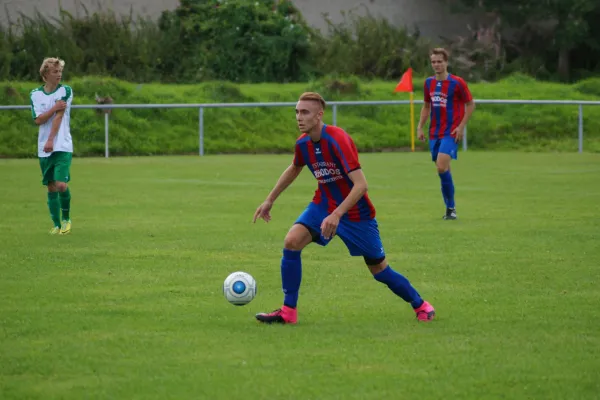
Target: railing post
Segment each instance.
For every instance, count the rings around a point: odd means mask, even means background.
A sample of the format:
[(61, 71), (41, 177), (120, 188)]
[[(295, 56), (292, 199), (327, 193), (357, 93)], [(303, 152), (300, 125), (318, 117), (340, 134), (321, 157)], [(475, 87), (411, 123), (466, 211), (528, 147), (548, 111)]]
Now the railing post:
[(335, 104), (333, 104), (332, 109), (332, 125), (337, 126), (337, 105)]
[(199, 111), (199, 155), (202, 156), (204, 155), (204, 108), (200, 106)]
[(105, 114), (105, 158), (109, 158), (109, 114), (106, 109), (104, 116)]
[(579, 103), (578, 112), (578, 149), (579, 153), (583, 153), (583, 105)]

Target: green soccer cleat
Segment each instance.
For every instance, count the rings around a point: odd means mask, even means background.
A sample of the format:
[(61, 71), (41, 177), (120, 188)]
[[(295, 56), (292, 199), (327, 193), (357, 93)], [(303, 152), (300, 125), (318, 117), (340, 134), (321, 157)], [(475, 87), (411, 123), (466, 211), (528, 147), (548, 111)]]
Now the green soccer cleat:
[(56, 235), (60, 234), (61, 230), (61, 228), (56, 226), (52, 228), (49, 232), (50, 235)]

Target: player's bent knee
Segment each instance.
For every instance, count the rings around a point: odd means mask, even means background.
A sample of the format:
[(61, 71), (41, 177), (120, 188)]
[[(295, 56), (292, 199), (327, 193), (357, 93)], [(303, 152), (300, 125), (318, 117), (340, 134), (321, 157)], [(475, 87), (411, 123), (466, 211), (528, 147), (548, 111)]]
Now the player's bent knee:
[(287, 234), (284, 240), (284, 249), (294, 250), (298, 251), (302, 249), (312, 242), (313, 238), (309, 230), (304, 225), (296, 224), (290, 230)]
[(369, 269), (372, 274), (374, 275), (384, 270), (387, 266), (388, 265), (385, 257), (375, 258), (364, 257), (365, 262)]
[(65, 182), (56, 181), (54, 184), (56, 191), (61, 192), (65, 192), (67, 189), (67, 183)]
[(443, 173), (450, 169), (450, 163), (451, 159), (450, 155), (443, 153), (439, 153), (436, 162), (436, 166), (438, 173)]
[(50, 181), (47, 186), (48, 192), (56, 192), (57, 190), (56, 186), (54, 181)]
[(294, 250), (299, 251), (303, 249), (306, 245), (312, 241), (309, 235), (309, 239), (307, 242), (306, 238), (292, 234), (287, 233), (289, 234), (285, 236), (284, 244), (284, 248), (290, 250)]

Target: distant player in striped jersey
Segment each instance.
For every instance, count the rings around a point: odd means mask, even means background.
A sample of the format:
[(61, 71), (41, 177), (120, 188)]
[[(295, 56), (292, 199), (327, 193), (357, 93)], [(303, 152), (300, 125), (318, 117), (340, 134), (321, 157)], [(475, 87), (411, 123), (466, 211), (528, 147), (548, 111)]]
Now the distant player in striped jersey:
[(457, 218), (454, 195), (455, 190), (450, 168), (451, 159), (457, 159), (458, 143), (462, 140), (465, 127), (475, 108), (475, 104), (466, 82), (462, 78), (448, 73), (448, 52), (442, 48), (437, 48), (432, 50), (430, 57), (431, 64), (435, 72), (435, 76), (427, 78), (424, 84), (424, 102), (418, 126), (418, 137), (422, 142), (425, 138), (423, 127), (427, 119), (430, 118), (429, 135), (429, 145), (432, 158), (436, 165), (441, 182), (441, 189), (446, 208), (444, 219), (453, 220)]
[(45, 85), (33, 90), (30, 95), (33, 121), (39, 126), (38, 141), (38, 155), (42, 176), (42, 182), (47, 188), (47, 203), (54, 226), (49, 232), (53, 235), (59, 234), (63, 235), (71, 233), (70, 205), (71, 199), (70, 190), (68, 186), (73, 147), (70, 131), (70, 113), (73, 96), (72, 90), (69, 86), (61, 84), (64, 61), (57, 58), (45, 58), (39, 71)]
[(283, 307), (273, 312), (256, 314), (256, 320), (266, 323), (283, 323), (293, 324), (297, 322), (297, 303), (302, 274), (301, 251), (312, 242), (325, 247), (335, 235), (339, 236), (348, 249), (351, 256), (361, 256), (376, 280), (386, 285), (397, 295), (411, 305), (419, 321), (430, 321), (435, 315), (434, 308), (422, 298), (405, 277), (392, 269), (387, 262), (378, 227), (375, 209), (367, 193), (367, 182), (359, 161), (357, 149), (351, 137), (341, 128), (324, 124), (322, 119), (326, 103), (318, 93), (309, 92), (301, 95), (296, 107), (296, 118), (301, 134), (296, 143), (293, 162), (283, 173), (270, 193), (254, 214), (254, 223), (259, 217), (269, 223), (271, 216), (270, 211), (276, 199), (298, 176), (306, 165), (318, 182), (318, 187), (312, 201), (297, 219), (285, 237), (281, 268), (282, 284), (284, 295)]

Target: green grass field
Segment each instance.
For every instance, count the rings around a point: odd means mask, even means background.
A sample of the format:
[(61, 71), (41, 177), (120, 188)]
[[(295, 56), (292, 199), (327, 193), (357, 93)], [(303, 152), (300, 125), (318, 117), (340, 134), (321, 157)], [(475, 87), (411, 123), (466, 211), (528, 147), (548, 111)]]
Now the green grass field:
[[(47, 235), (50, 224), (36, 160), (0, 160), (0, 173), (7, 187), (1, 196), (3, 215), (0, 225), (0, 399), (15, 399), (321, 399), (598, 399), (600, 391), (600, 293), (599, 154), (467, 152), (453, 165), (460, 221), (441, 221), (443, 209), (438, 178), (426, 153), (370, 153), (361, 156), (391, 266), (404, 273), (437, 310), (438, 318), (430, 324), (418, 324), (411, 309), (371, 276), (360, 258), (351, 258), (339, 239), (325, 249), (313, 245), (304, 251), (298, 326), (259, 326), (254, 320), (255, 312), (272, 310), (281, 304), (279, 261), (285, 232), (313, 195), (316, 183), (306, 170), (274, 207), (272, 223), (251, 224), (252, 214), (290, 161), (290, 155), (75, 159), (71, 175), (73, 234), (62, 238)], [(246, 270), (258, 280), (258, 296), (243, 308), (228, 304), (220, 291), (224, 278), (234, 270)]]

